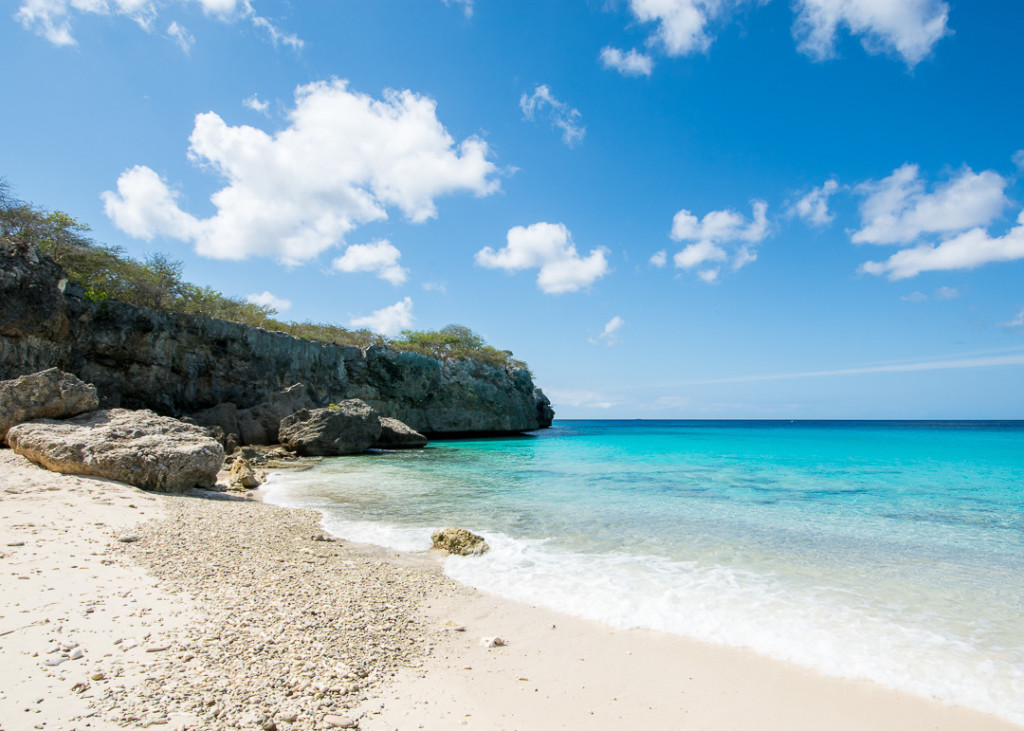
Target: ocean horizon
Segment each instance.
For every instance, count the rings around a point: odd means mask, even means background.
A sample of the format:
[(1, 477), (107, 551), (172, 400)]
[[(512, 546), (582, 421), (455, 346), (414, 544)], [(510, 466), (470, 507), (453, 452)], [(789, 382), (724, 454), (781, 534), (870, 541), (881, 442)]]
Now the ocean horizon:
[(1024, 421), (951, 420), (556, 420), (552, 428), (522, 436), (432, 442), (426, 449), (327, 459), (309, 471), (274, 473), (266, 483), (266, 502), (320, 510), (325, 528), (343, 538), (409, 551), (429, 549), (432, 530), (454, 524), (485, 536), (492, 548), (485, 556), (446, 558), (444, 572), (461, 582), (503, 596), (623, 628), (645, 628), (750, 650), (837, 677), (870, 680), (888, 687), (994, 714), (1017, 724), (1024, 720)]

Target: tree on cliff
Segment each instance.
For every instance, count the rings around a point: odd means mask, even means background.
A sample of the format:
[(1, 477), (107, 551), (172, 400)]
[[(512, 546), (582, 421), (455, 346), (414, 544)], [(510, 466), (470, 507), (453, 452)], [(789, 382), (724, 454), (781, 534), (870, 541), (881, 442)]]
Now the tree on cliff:
[(62, 211), (50, 211), (35, 207), (14, 197), (7, 182), (0, 177), (0, 236), (22, 253), (34, 248), (50, 257), (66, 271), (70, 279), (81, 284), (88, 300), (95, 302), (119, 301), (147, 308), (215, 318), (287, 333), (304, 339), (345, 346), (377, 346), (418, 353), (443, 360), (469, 358), (497, 367), (527, 368), (526, 364), (513, 358), (511, 351), (495, 349), (467, 326), (450, 325), (438, 331), (404, 331), (399, 339), (391, 339), (365, 329), (355, 330), (313, 322), (287, 323), (274, 319), (275, 310), (183, 281), (183, 264), (162, 253), (153, 254), (140, 261), (130, 258), (122, 248), (98, 243), (87, 237), (90, 227)]

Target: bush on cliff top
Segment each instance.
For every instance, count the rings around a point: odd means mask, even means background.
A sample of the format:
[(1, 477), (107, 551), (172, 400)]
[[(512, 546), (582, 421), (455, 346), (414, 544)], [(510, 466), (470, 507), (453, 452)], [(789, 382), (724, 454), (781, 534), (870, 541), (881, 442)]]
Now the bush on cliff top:
[(513, 358), (511, 351), (495, 349), (469, 328), (459, 325), (450, 325), (435, 332), (406, 330), (397, 338), (392, 339), (365, 329), (351, 330), (336, 326), (309, 322), (291, 323), (273, 319), (277, 312), (272, 307), (254, 304), (182, 280), (182, 263), (158, 253), (140, 262), (129, 257), (122, 248), (98, 243), (87, 237), (90, 227), (61, 211), (46, 211), (14, 198), (7, 183), (0, 178), (0, 237), (22, 254), (34, 248), (49, 256), (68, 273), (69, 278), (81, 284), (89, 300), (95, 302), (114, 300), (149, 308), (203, 316), (286, 333), (301, 338), (335, 345), (366, 347), (375, 345), (401, 351), (410, 351), (440, 359), (470, 358), (497, 367), (528, 368), (524, 362)]

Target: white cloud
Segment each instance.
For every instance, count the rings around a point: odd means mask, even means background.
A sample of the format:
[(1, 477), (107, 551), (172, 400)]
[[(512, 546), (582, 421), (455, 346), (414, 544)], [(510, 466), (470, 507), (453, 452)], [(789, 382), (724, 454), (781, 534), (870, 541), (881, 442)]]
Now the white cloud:
[(839, 183), (834, 179), (830, 179), (821, 186), (813, 189), (799, 200), (789, 209), (788, 214), (798, 216), (814, 226), (824, 226), (832, 222), (835, 218), (828, 208), (829, 198), (839, 190)]
[(567, 406), (588, 408), (609, 409), (618, 404), (619, 400), (602, 393), (585, 389), (569, 388), (562, 389), (557, 388), (545, 388), (545, 392), (555, 406)]
[(421, 287), (426, 291), (434, 291), (439, 292), (442, 294), (447, 294), (447, 287), (445, 282), (424, 282)]
[(618, 332), (626, 322), (619, 316), (615, 316), (606, 323), (601, 334), (594, 338), (590, 338), (589, 342), (593, 344), (597, 344), (601, 342), (610, 347), (618, 343), (619, 339)]
[[(58, 46), (71, 46), (77, 43), (72, 33), (72, 20), (77, 14), (92, 14), (127, 17), (147, 32), (151, 30), (155, 19), (165, 5), (155, 0), (24, 0), (14, 17), (27, 29), (34, 32)], [(180, 0), (180, 4), (195, 2), (200, 6), (205, 14), (224, 22), (232, 22), (239, 18), (248, 20), (254, 27), (265, 32), (275, 46), (282, 43), (299, 50), (304, 43), (295, 35), (282, 32), (266, 18), (258, 15), (254, 10), (251, 0)], [(173, 20), (168, 27), (168, 35), (173, 39), (188, 53), (195, 39), (179, 24)]]
[(711, 42), (707, 29), (708, 23), (726, 3), (721, 0), (630, 0), (631, 11), (639, 21), (658, 24), (651, 41), (658, 42), (669, 56), (680, 56), (707, 50)]
[(836, 33), (843, 25), (854, 35), (860, 37), (863, 47), (870, 53), (896, 52), (911, 67), (923, 60), (939, 40), (950, 32), (947, 26), (949, 6), (941, 0), (798, 0), (796, 4), (798, 11), (794, 32), (800, 50), (816, 60), (823, 60), (835, 56)]
[(243, 106), (255, 112), (267, 115), (270, 105), (268, 101), (264, 101), (259, 99), (257, 94), (254, 93), (252, 96), (243, 100)]
[(1024, 170), (1024, 149), (1016, 151), (1012, 157), (1013, 162), (1019, 169)]
[(488, 268), (500, 268), (510, 272), (539, 267), (537, 286), (548, 295), (575, 291), (588, 286), (608, 272), (607, 250), (603, 248), (592, 249), (586, 257), (580, 257), (565, 225), (540, 222), (527, 227), (515, 226), (507, 232), (507, 246), (497, 251), (488, 246), (476, 253), (475, 263)]
[(650, 55), (639, 53), (634, 48), (625, 53), (620, 49), (608, 46), (602, 49), (600, 59), (605, 68), (614, 69), (624, 76), (650, 76), (653, 69), (653, 60)]
[[(678, 268), (690, 270), (709, 263), (726, 264), (730, 261), (733, 272), (757, 259), (756, 247), (768, 234), (767, 203), (755, 199), (752, 203), (753, 217), (749, 222), (740, 214), (731, 210), (711, 211), (700, 220), (688, 210), (682, 209), (675, 214), (670, 236), (673, 240), (690, 243), (672, 258)], [(707, 282), (714, 282), (720, 274), (720, 267), (709, 267), (698, 272), (698, 277)]]
[(902, 296), (901, 300), (905, 301), (914, 302), (923, 302), (928, 300), (928, 296), (920, 291), (916, 291), (908, 295)]
[(578, 123), (581, 116), (578, 110), (557, 99), (546, 85), (538, 85), (532, 95), (522, 94), (520, 101), (520, 106), (527, 120), (533, 121), (537, 112), (548, 108), (550, 120), (552, 124), (562, 130), (562, 139), (567, 146), (572, 147), (584, 139), (586, 128)]
[(368, 316), (350, 319), (350, 326), (357, 328), (367, 328), (373, 331), (386, 336), (397, 336), (402, 330), (411, 328), (414, 321), (412, 313), (413, 303), (411, 297), (405, 297), (404, 299), (391, 306), (377, 310)]
[(652, 255), (649, 260), (649, 264), (662, 269), (667, 263), (667, 254), (666, 250), (660, 250)]
[(293, 304), (289, 299), (278, 298), (268, 291), (257, 294), (250, 294), (246, 296), (246, 301), (251, 304), (268, 307), (280, 313), (289, 310)]
[(141, 165), (125, 171), (117, 181), (117, 192), (104, 192), (105, 212), (123, 232), (147, 239), (163, 235), (192, 243), (200, 255), (220, 259), (243, 259), (249, 256), (272, 256), (289, 265), (304, 262), (343, 242), (345, 235), (362, 224), (387, 218), (387, 208), (396, 207), (415, 223), (436, 217), (435, 197), (465, 191), (484, 197), (500, 188), (486, 142), (471, 136), (457, 145), (437, 118), (435, 101), (408, 91), (386, 91), (382, 100), (350, 91), (343, 79), (299, 86), (288, 126), (272, 135), (250, 126), (229, 126), (214, 111), (197, 115), (189, 146), (189, 157), (194, 163), (221, 176), (227, 184), (210, 197), (217, 213), (201, 220), (180, 209), (177, 198), (155, 172)]
[(886, 275), (891, 280), (905, 279), (927, 271), (945, 271), (976, 268), (986, 264), (1024, 259), (1024, 210), (1017, 218), (1017, 224), (1003, 236), (991, 237), (984, 228), (975, 228), (945, 240), (937, 245), (925, 243), (899, 251), (883, 262), (869, 261), (860, 266), (860, 271), (876, 275)]
[(936, 299), (947, 300), (955, 299), (960, 297), (960, 292), (955, 288), (944, 286), (937, 289), (934, 294)]
[(442, 0), (446, 6), (462, 4), (464, 15), (468, 18), (473, 16), (474, 6), (474, 0)]
[(998, 217), (1009, 202), (1004, 193), (1007, 181), (993, 170), (976, 173), (965, 167), (957, 176), (945, 183), (934, 187), (933, 192), (927, 193), (917, 165), (905, 164), (881, 181), (862, 183), (855, 190), (866, 198), (860, 207), (862, 226), (850, 239), (855, 243), (886, 244), (912, 242), (924, 234), (951, 233), (989, 224)]
[(1009, 321), (1003, 323), (999, 323), (999, 326), (1011, 329), (1024, 329), (1024, 307), (1020, 307), (1016, 315)]
[(401, 252), (387, 240), (383, 239), (366, 244), (349, 245), (343, 255), (333, 260), (332, 265), (335, 270), (345, 272), (375, 272), (377, 276), (395, 285), (405, 282), (407, 277), (407, 270), (398, 265), (398, 261), (401, 256)]
[(180, 25), (176, 21), (172, 21), (167, 30), (168, 36), (175, 41), (186, 55), (189, 55), (196, 39), (188, 32), (186, 28)]

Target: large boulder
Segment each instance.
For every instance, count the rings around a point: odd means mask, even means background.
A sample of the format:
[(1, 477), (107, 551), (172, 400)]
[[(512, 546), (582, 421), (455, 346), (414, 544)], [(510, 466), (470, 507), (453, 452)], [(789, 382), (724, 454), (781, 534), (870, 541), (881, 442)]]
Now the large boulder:
[(238, 408), (234, 403), (226, 402), (205, 410), (192, 414), (191, 418), (199, 425), (210, 427), (220, 427), (226, 436), (231, 434), (240, 435)]
[(161, 417), (150, 411), (110, 410), (96, 411), (64, 421), (42, 420), (19, 424), (8, 431), (7, 440), (14, 451), (53, 471), (103, 477), (157, 492), (183, 492), (195, 487), (213, 487), (224, 457), (223, 446), (204, 434), (204, 429), (167, 417)]
[(376, 443), (381, 433), (381, 424), (378, 414), (366, 403), (357, 399), (349, 399), (325, 408), (300, 410), (284, 419), (280, 424), (279, 441), (301, 455), (310, 456), (330, 456), (354, 454), (365, 451)]
[(20, 423), (42, 418), (62, 419), (98, 409), (99, 403), (96, 388), (73, 375), (65, 373), (55, 367), (8, 381), (0, 381), (0, 442), (4, 442), (8, 429)]
[(295, 384), (282, 391), (273, 394), (263, 403), (237, 412), (238, 432), (243, 445), (267, 445), (277, 443), (281, 421), (286, 417), (300, 410), (313, 408), (315, 405), (304, 384)]
[(450, 526), (434, 532), (432, 536), (433, 548), (446, 551), (451, 554), (462, 555), (479, 555), (488, 551), (489, 547), (484, 538), (464, 529)]
[(381, 426), (381, 432), (377, 442), (372, 446), (384, 449), (397, 449), (420, 448), (426, 446), (428, 442), (427, 438), (404, 423), (396, 419), (383, 416), (379, 418)]

